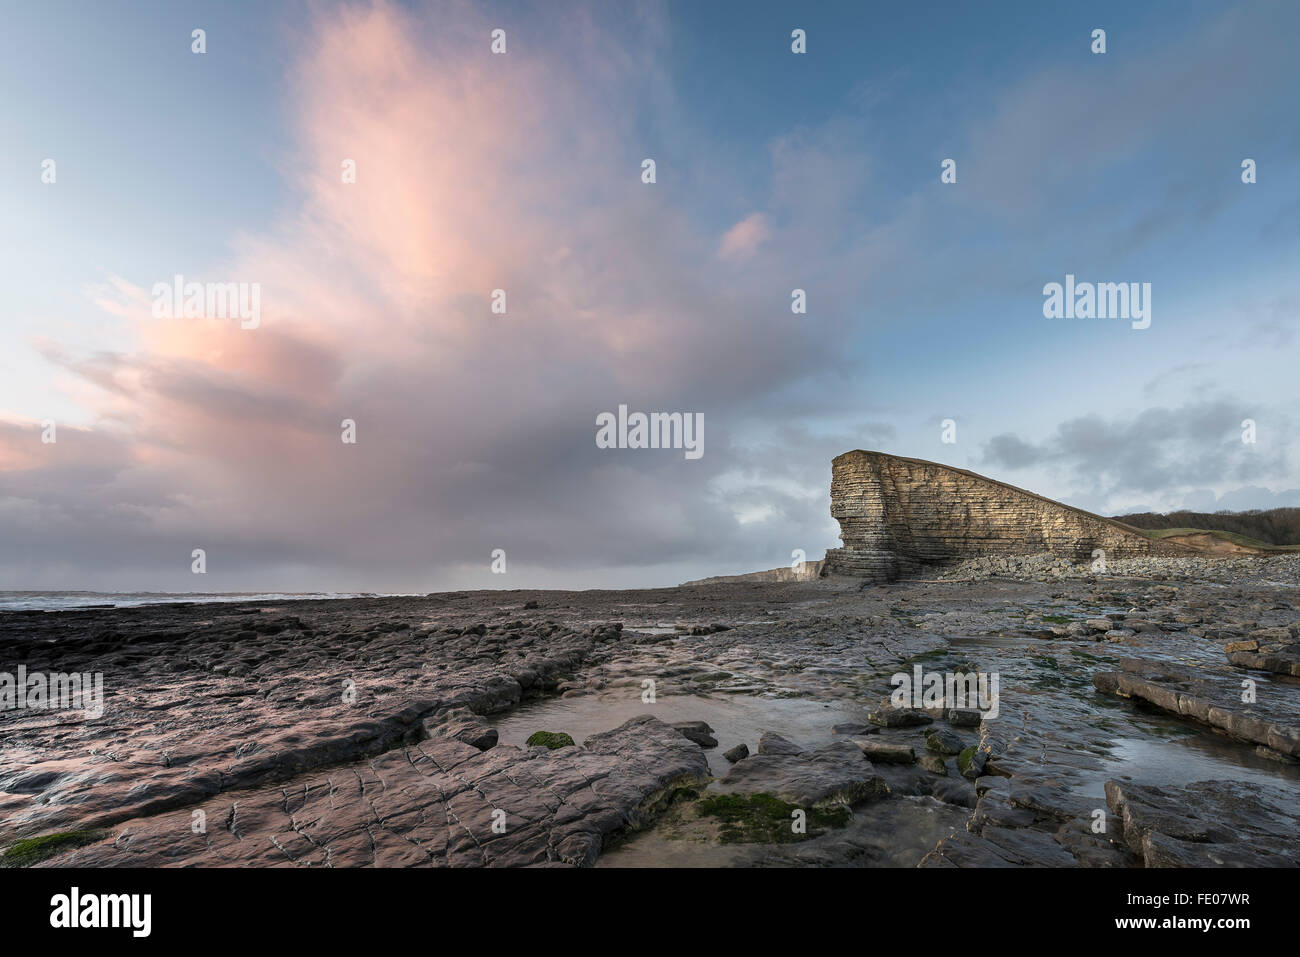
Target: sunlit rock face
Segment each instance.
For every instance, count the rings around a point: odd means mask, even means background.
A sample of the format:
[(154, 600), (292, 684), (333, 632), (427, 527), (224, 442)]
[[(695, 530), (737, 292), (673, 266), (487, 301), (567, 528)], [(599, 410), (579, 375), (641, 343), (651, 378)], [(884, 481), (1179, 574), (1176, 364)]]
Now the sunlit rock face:
[(1077, 561), (1092, 560), (1096, 549), (1104, 550), (1106, 560), (1156, 554), (1189, 554), (1188, 548), (1154, 541), (1125, 525), (964, 470), (932, 462), (857, 449), (832, 460), (831, 515), (840, 523), (843, 548), (827, 550), (824, 572), (886, 582), (916, 571), (920, 568), (979, 556), (1051, 552)]

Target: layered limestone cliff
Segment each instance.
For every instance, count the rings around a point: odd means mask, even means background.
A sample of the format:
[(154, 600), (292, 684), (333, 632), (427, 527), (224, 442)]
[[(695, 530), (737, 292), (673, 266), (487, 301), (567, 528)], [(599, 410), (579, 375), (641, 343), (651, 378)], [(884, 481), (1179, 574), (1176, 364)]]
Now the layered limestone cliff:
[(839, 456), (832, 463), (831, 514), (840, 523), (843, 548), (827, 550), (824, 572), (885, 581), (916, 572), (919, 568), (978, 556), (1051, 552), (1079, 561), (1091, 560), (1097, 548), (1109, 559), (1159, 554), (1183, 555), (1196, 553), (1191, 549), (1150, 539), (1129, 526), (951, 466), (860, 449)]

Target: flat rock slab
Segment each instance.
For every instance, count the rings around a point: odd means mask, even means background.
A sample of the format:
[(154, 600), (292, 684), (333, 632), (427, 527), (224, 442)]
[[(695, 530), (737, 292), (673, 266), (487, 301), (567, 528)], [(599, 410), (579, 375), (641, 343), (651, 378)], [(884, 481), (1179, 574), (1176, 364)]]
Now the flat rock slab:
[(1105, 786), (1108, 807), (1121, 820), (1124, 840), (1147, 867), (1300, 867), (1300, 838), (1295, 825), (1300, 816), (1300, 801), (1294, 791), (1226, 781), (1201, 781), (1182, 787), (1161, 787), (1108, 780)]
[(768, 793), (802, 808), (832, 804), (851, 804), (890, 793), (888, 787), (855, 743), (838, 741), (815, 749), (760, 753), (737, 762), (715, 786), (716, 790), (726, 793)]
[(1256, 702), (1242, 703), (1242, 676), (1238, 674), (1189, 668), (1167, 662), (1154, 662), (1130, 658), (1120, 660), (1121, 671), (1102, 671), (1094, 674), (1093, 683), (1098, 690), (1144, 701), (1160, 709), (1189, 718), (1294, 758), (1300, 756), (1300, 687), (1262, 680), (1256, 690)]
[(700, 785), (709, 779), (708, 763), (700, 746), (648, 714), (586, 740), (584, 747), (524, 750), (501, 746), (485, 751), (449, 737), (436, 738), (329, 771), (314, 772), (279, 786), (224, 794), (197, 807), (126, 821), (104, 841), (51, 859), (43, 866), (428, 866), (433, 867), (566, 865), (591, 866), (609, 834), (644, 826), (677, 788)]

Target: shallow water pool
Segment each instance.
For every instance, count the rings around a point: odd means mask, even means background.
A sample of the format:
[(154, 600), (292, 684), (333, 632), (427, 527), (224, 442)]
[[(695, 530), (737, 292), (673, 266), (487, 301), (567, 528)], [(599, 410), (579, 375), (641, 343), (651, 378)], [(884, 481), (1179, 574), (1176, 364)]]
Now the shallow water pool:
[(566, 732), (580, 745), (587, 736), (615, 728), (638, 715), (650, 714), (667, 723), (705, 720), (713, 729), (719, 747), (705, 750), (714, 776), (723, 775), (730, 766), (721, 753), (744, 742), (754, 754), (760, 734), (770, 731), (808, 748), (833, 741), (832, 726), (839, 723), (865, 723), (866, 705), (844, 700), (824, 701), (809, 699), (729, 695), (725, 697), (683, 696), (658, 696), (655, 704), (642, 704), (639, 689), (628, 688), (627, 693), (546, 699), (525, 703), (507, 713), (487, 719), (499, 732), (501, 743), (524, 747), (527, 737), (539, 730)]

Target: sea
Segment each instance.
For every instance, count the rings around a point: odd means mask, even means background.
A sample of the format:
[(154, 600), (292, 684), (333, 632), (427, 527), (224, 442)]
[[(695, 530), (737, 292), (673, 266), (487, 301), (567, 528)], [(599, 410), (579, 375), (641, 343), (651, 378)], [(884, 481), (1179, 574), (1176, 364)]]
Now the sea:
[(36, 610), (53, 611), (92, 608), (135, 607), (178, 602), (201, 603), (246, 602), (276, 602), (290, 600), (313, 600), (388, 597), (372, 593), (177, 593), (153, 592), (33, 591), (0, 591), (0, 610)]

